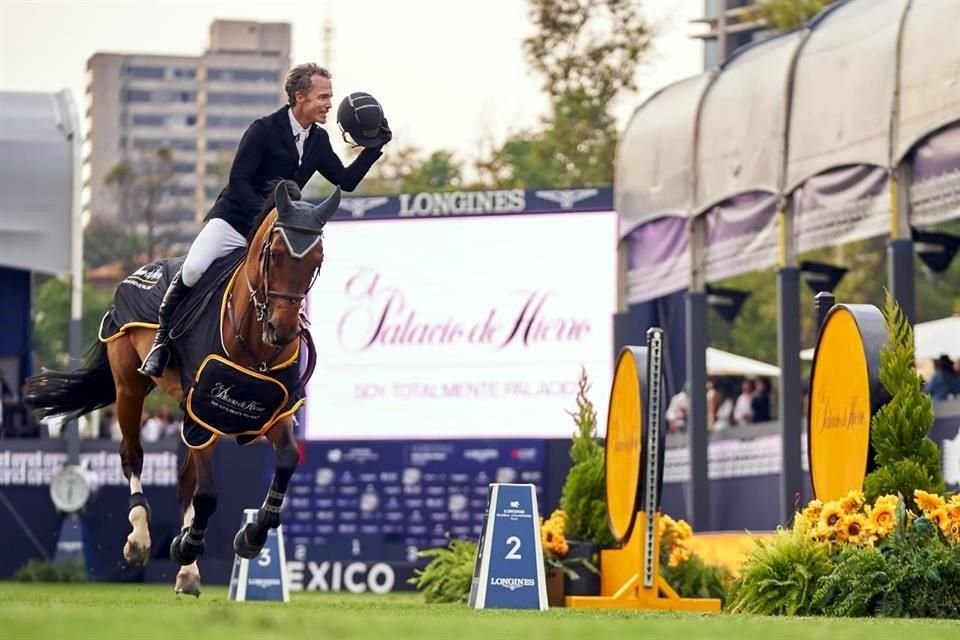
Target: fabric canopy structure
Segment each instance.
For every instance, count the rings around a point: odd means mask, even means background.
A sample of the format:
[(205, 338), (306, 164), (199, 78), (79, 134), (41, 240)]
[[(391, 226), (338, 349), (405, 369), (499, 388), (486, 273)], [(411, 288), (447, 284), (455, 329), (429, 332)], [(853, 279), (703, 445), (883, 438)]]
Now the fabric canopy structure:
[[(931, 224), (960, 217), (960, 3), (937, 0), (837, 0), (802, 28), (742, 47), (719, 67), (664, 87), (636, 109), (621, 136), (617, 152), (614, 191), (621, 239), (631, 254), (659, 253), (661, 269), (650, 270), (639, 264), (630, 266), (628, 304), (638, 304), (684, 288), (693, 264), (705, 262), (707, 282), (769, 267), (777, 262), (775, 208), (782, 205), (794, 221), (791, 241), (799, 252), (882, 235), (890, 230), (888, 177), (903, 163), (914, 168), (908, 194), (916, 223)], [(707, 215), (708, 229), (702, 256), (677, 241), (670, 256), (643, 227), (668, 219), (690, 220)]]
[(777, 377), (781, 372), (778, 367), (763, 362), (710, 347), (708, 347), (706, 354), (707, 375), (715, 376)]
[(67, 91), (55, 93), (0, 92), (0, 163), (4, 168), (0, 176), (0, 266), (59, 275), (71, 271), (71, 240), (74, 226), (82, 221), (73, 218), (76, 195), (75, 172), (79, 172), (79, 130), (73, 99)]

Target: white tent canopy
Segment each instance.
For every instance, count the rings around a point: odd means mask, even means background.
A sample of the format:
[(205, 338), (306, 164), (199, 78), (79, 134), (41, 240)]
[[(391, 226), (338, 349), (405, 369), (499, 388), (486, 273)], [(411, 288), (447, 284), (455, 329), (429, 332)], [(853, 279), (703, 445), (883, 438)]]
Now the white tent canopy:
[[(935, 359), (945, 353), (953, 359), (960, 358), (960, 315), (916, 324), (914, 328), (915, 348), (915, 356), (917, 361), (927, 361)], [(804, 360), (813, 360), (814, 348), (802, 350), (800, 356)]]
[(780, 375), (780, 369), (773, 365), (713, 348), (708, 346), (706, 356), (706, 366), (708, 375), (717, 375), (777, 377)]

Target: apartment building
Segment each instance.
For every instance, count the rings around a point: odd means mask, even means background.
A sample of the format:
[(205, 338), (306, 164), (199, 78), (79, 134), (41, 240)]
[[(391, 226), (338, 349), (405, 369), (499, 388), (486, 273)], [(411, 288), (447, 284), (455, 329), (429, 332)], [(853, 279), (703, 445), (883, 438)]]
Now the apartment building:
[[(225, 183), (229, 163), (247, 126), (255, 119), (272, 111), (286, 102), (282, 87), (283, 78), (290, 67), (290, 24), (218, 20), (210, 24), (208, 48), (198, 56), (155, 55), (144, 53), (95, 53), (87, 62), (86, 138), (84, 148), (84, 214), (89, 219), (115, 223), (127, 228), (132, 224), (142, 229), (144, 196), (141, 189), (130, 203), (117, 183), (108, 184), (108, 177), (120, 164), (132, 167), (134, 174), (159, 176), (165, 187), (155, 203), (156, 234), (167, 242), (188, 242), (198, 231), (202, 219)], [(156, 162), (159, 149), (168, 149), (173, 162)]]

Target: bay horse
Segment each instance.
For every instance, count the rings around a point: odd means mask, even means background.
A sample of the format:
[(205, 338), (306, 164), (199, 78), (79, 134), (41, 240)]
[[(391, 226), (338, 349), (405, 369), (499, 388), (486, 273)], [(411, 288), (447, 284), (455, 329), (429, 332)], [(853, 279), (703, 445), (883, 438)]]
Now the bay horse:
[[(279, 526), (281, 507), (289, 481), (300, 459), (293, 429), (293, 414), (303, 401), (302, 393), (315, 363), (315, 352), (302, 311), (305, 298), (323, 263), (322, 229), (340, 205), (340, 189), (316, 206), (301, 201), (296, 182), (280, 181), (259, 216), (246, 249), (236, 249), (237, 257), (214, 285), (207, 281), (208, 299), (192, 306), (198, 311), (197, 326), (204, 317), (213, 339), (197, 342), (203, 332), (182, 323), (183, 307), (191, 307), (191, 297), (184, 300), (171, 327), (173, 358), (161, 378), (146, 378), (137, 371), (154, 340), (156, 311), (165, 287), (157, 286), (161, 273), (169, 273), (177, 259), (161, 260), (138, 270), (121, 283), (82, 368), (69, 372), (45, 371), (29, 379), (23, 401), (41, 418), (57, 416), (67, 421), (114, 402), (122, 436), (119, 451), (121, 466), (130, 488), (128, 519), (132, 528), (122, 552), (130, 566), (144, 567), (150, 558), (149, 508), (140, 478), (144, 466), (139, 424), (145, 397), (156, 385), (186, 409), (181, 436), (189, 448), (178, 473), (177, 494), (184, 527), (171, 543), (170, 556), (179, 566), (174, 592), (200, 596), (201, 582), (197, 560), (204, 551), (204, 532), (217, 504), (212, 461), (213, 446), (220, 436), (234, 437), (242, 445), (265, 437), (275, 449), (273, 482), (254, 521), (240, 528), (234, 539), (234, 550), (241, 558), (255, 558), (265, 543), (270, 529)], [(307, 350), (306, 372), (300, 376), (300, 343)], [(198, 295), (213, 266), (189, 295)], [(206, 304), (214, 295), (221, 297), (220, 304)], [(298, 393), (292, 395), (287, 387), (296, 385)], [(247, 393), (238, 399), (235, 387)], [(154, 306), (142, 304), (150, 296)], [(245, 427), (232, 428), (243, 420)], [(213, 341), (213, 349), (202, 348)]]

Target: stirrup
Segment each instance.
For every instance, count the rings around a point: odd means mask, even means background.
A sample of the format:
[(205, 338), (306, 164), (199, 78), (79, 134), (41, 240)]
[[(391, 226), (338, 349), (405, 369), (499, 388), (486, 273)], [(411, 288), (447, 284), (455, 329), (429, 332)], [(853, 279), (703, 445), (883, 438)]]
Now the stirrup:
[(141, 365), (138, 369), (139, 374), (149, 377), (161, 377), (169, 362), (169, 356), (167, 341), (165, 341), (155, 343), (145, 357)]

